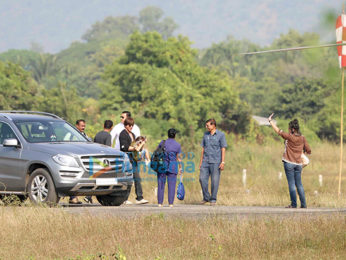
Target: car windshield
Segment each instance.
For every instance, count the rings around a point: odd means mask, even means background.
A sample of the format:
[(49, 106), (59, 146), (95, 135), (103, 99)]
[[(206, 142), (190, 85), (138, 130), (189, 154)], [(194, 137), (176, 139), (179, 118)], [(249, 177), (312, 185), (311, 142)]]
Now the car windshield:
[(33, 143), (39, 143), (62, 142), (88, 142), (87, 138), (83, 136), (80, 132), (64, 121), (52, 120), (53, 121), (45, 120), (38, 121), (19, 121), (15, 122), (15, 124), (21, 133), (28, 142)]

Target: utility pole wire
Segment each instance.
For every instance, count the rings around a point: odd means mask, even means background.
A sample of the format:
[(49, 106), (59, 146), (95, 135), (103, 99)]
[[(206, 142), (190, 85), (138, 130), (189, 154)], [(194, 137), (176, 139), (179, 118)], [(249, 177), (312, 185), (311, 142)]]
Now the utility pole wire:
[(250, 55), (268, 53), (283, 52), (290, 51), (303, 50), (307, 49), (322, 48), (328, 47), (341, 46), (346, 45), (346, 43), (342, 43), (338, 44), (329, 44), (314, 46), (310, 46), (296, 47), (279, 49), (269, 50), (260, 51), (244, 53), (238, 53), (241, 55)]

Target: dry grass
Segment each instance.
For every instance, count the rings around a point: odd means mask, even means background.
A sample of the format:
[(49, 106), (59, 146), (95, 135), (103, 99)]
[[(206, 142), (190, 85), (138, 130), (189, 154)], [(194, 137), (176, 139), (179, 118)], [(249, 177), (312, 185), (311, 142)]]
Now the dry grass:
[[(282, 142), (268, 145), (263, 145), (243, 143), (238, 143), (234, 145), (227, 151), (226, 158), (226, 169), (222, 173), (218, 197), (218, 203), (224, 205), (249, 205), (272, 206), (284, 206), (290, 204), (287, 183), (281, 159), (283, 148)], [(312, 146), (313, 153), (309, 157), (311, 161), (310, 165), (303, 169), (302, 179), (305, 190), (308, 207), (346, 207), (346, 161), (344, 158), (344, 163), (342, 187), (342, 195), (339, 199), (337, 194), (338, 184), (339, 160), (339, 148), (336, 144), (324, 143)], [(202, 199), (199, 181), (199, 171), (198, 166), (200, 151), (197, 149), (195, 160), (196, 169), (194, 173), (188, 173), (184, 174), (185, 180), (194, 178), (194, 181), (185, 181), (186, 195), (186, 199), (183, 203), (197, 203)], [(147, 173), (141, 173), (142, 178), (146, 179), (143, 183), (145, 198), (151, 200), (149, 201), (156, 204), (156, 199), (154, 191), (157, 186), (155, 176)], [(242, 179), (243, 169), (247, 169), (247, 182), (246, 187), (243, 186)], [(323, 175), (323, 184), (321, 188), (319, 183), (319, 175)], [(134, 201), (134, 192), (133, 190), (130, 199)], [(278, 178), (279, 172), (282, 172), (282, 180)], [(164, 199), (167, 200), (166, 194)], [(176, 203), (180, 203), (176, 199)]]
[[(277, 218), (273, 217), (228, 219), (218, 218), (195, 219), (167, 218), (162, 214), (128, 219), (106, 216), (100, 217), (71, 215), (58, 208), (33, 207), (26, 203), (30, 207), (0, 207), (0, 259), (245, 259), (344, 259), (346, 252), (346, 223), (344, 215), (334, 215), (330, 216)], [(227, 152), (226, 169), (222, 174), (218, 203), (226, 205), (251, 205), (280, 206), (289, 204), (287, 184), (281, 162), (282, 144), (263, 145), (238, 143)], [(303, 184), (305, 188), (308, 206), (346, 207), (346, 192), (345, 177), (342, 184), (343, 195), (339, 200), (337, 196), (338, 146), (330, 144), (321, 144), (313, 148), (313, 154), (310, 158), (312, 162), (303, 172)], [(201, 200), (200, 186), (198, 180), (198, 169), (193, 173), (185, 173), (185, 179), (195, 177), (195, 181), (185, 182), (186, 190), (186, 201), (176, 203), (195, 203)], [(144, 174), (141, 177), (153, 179), (143, 183), (145, 197), (153, 203), (157, 202), (154, 192), (156, 185), (155, 176)], [(247, 186), (243, 188), (242, 179), (243, 168), (247, 169)], [(320, 173), (325, 177), (321, 188), (318, 179)], [(278, 171), (283, 172), (282, 180), (278, 179)], [(134, 201), (134, 191), (130, 197)], [(195, 158), (196, 164), (199, 158)]]
[(345, 217), (339, 215), (308, 218), (307, 217), (283, 218), (235, 219), (229, 220), (218, 218), (199, 219), (195, 220), (166, 218), (162, 215), (155, 215), (130, 219), (124, 219), (113, 217), (99, 217), (71, 215), (58, 208), (53, 209), (29, 207), (0, 207), (0, 259), (97, 259), (102, 256), (106, 259), (158, 259), (236, 259), (244, 258), (249, 259), (343, 259), (346, 253), (345, 246)]

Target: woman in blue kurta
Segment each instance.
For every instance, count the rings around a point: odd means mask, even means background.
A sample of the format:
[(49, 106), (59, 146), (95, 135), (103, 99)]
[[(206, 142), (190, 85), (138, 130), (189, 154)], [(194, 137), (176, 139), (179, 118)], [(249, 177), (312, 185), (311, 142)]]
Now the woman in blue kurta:
[(180, 175), (182, 171), (180, 161), (179, 154), (181, 154), (181, 146), (175, 139), (177, 131), (173, 128), (168, 130), (168, 139), (160, 142), (159, 147), (164, 145), (165, 151), (165, 171), (157, 173), (158, 183), (158, 191), (157, 195), (159, 208), (163, 205), (165, 185), (167, 178), (168, 186), (168, 198), (169, 206), (173, 208), (173, 205), (175, 194), (177, 175), (179, 171)]

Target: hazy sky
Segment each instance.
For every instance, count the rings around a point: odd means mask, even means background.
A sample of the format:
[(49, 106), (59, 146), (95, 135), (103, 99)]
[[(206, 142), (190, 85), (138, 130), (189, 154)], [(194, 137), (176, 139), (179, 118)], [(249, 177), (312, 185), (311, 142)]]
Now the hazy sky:
[[(0, 53), (9, 49), (22, 49), (29, 48), (32, 42), (36, 42), (43, 46), (45, 51), (54, 53), (68, 47), (73, 41), (80, 40), (82, 34), (96, 21), (101, 21), (107, 16), (115, 16), (130, 15), (137, 16), (140, 10), (149, 5), (160, 7), (166, 15), (172, 17), (179, 25), (179, 29), (175, 32), (188, 36), (194, 43), (194, 47), (203, 48), (226, 39), (227, 35), (232, 35), (239, 39), (245, 38), (262, 45), (270, 44), (272, 40), (287, 32), (289, 28), (297, 29), (302, 32), (309, 31), (319, 31), (320, 22), (323, 11), (329, 8), (340, 11), (342, 7), (342, 0), (0, 0)], [(334, 34), (334, 27), (332, 27), (330, 36)]]

